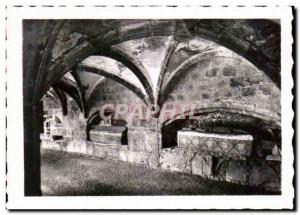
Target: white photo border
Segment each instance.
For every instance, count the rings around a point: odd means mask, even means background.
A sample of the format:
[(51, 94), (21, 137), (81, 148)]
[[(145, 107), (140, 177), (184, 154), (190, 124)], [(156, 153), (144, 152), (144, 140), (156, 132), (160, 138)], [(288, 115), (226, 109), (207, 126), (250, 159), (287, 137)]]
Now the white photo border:
[[(292, 51), (293, 38), (292, 33), (292, 8), (275, 6), (261, 7), (248, 6), (238, 7), (231, 6), (227, 7), (216, 6), (206, 7), (199, 6), (157, 7), (132, 7), (128, 6), (122, 7), (108, 6), (104, 7), (86, 6), (81, 7), (73, 6), (59, 7), (39, 6), (31, 7), (22, 5), (17, 7), (9, 5), (6, 10), (7, 20), (6, 24), (7, 38), (6, 46), (7, 54), (6, 66), (7, 70), (7, 75), (6, 79), (7, 85), (7, 158), (8, 170), (7, 177), (8, 209), (104, 209), (108, 210), (135, 209), (233, 209), (293, 209), (294, 190), (293, 183), (294, 171), (293, 167), (294, 157), (292, 144), (294, 132), (292, 125), (294, 114), (292, 107), (293, 96), (292, 91), (293, 84), (292, 69), (293, 64)], [(277, 196), (263, 195), (233, 196), (229, 195), (223, 196), (109, 196), (43, 197), (24, 197), (24, 185), (23, 110), (22, 37), (22, 19), (29, 19), (184, 19), (190, 19), (281, 19), (281, 78), (282, 158), (282, 194)]]

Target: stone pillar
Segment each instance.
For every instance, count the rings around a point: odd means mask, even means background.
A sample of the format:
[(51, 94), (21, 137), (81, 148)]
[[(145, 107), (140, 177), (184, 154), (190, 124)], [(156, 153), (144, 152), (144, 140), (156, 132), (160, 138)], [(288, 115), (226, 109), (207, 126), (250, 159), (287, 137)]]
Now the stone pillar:
[(79, 122), (80, 126), (79, 124), (80, 131), (79, 140), (82, 141), (86, 141), (87, 139), (86, 128), (87, 130), (87, 121), (84, 116), (84, 113), (79, 113)]
[(212, 176), (212, 172), (213, 160), (212, 156), (202, 156), (196, 155), (191, 162), (192, 172), (192, 174), (201, 175), (199, 176), (206, 177), (210, 177)]
[(24, 167), (25, 173), (24, 171), (25, 176), (24, 181), (25, 179), (24, 187), (25, 185), (25, 196), (41, 196), (41, 174), (40, 151), (40, 133), (42, 124), (41, 111), (41, 104), (25, 104), (24, 107)]
[(153, 146), (152, 147), (151, 155), (149, 161), (149, 165), (152, 167), (157, 167), (159, 163), (161, 147), (161, 131), (158, 125), (158, 120), (155, 118), (154, 118), (156, 126), (154, 129), (152, 128), (149, 129), (148, 136), (149, 145)]

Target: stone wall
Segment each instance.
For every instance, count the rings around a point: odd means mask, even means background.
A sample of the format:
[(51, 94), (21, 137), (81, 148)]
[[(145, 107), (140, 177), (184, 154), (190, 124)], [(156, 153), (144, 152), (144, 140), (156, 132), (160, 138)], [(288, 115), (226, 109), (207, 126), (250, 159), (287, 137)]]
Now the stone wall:
[(277, 191), (281, 191), (281, 162), (276, 161), (266, 162), (265, 160), (261, 159), (234, 160), (221, 158), (216, 158), (212, 156), (199, 154), (191, 148), (167, 148), (162, 150), (160, 157), (160, 168), (167, 170), (199, 175), (202, 177), (220, 181), (225, 181), (238, 184), (261, 187), (268, 190)]
[[(61, 121), (61, 129), (63, 130), (64, 138), (68, 139), (68, 142), (81, 142), (86, 140), (86, 121), (77, 103), (67, 95), (67, 103), (68, 113), (67, 115), (63, 115), (62, 109), (59, 103), (59, 101), (55, 101), (52, 99), (46, 96), (43, 97), (43, 101), (44, 111), (46, 111), (48, 116), (57, 116)], [(42, 135), (43, 139), (45, 139), (45, 135)], [(52, 138), (52, 136), (51, 135), (46, 138)]]
[(120, 104), (131, 105), (132, 108), (134, 104), (138, 104), (142, 105), (144, 103), (143, 102), (138, 96), (123, 85), (111, 79), (106, 78), (106, 79), (101, 82), (94, 91), (93, 95), (91, 97), (88, 105), (89, 111), (89, 115), (92, 115), (95, 111), (100, 110), (101, 106), (105, 104)]
[(252, 112), (271, 118), (279, 122), (280, 120), (280, 90), (264, 73), (256, 68), (246, 60), (236, 56), (233, 58), (219, 56), (200, 61), (192, 65), (184, 71), (184, 73), (172, 82), (172, 85), (169, 90), (164, 96), (163, 103), (171, 102), (184, 103), (191, 102), (197, 104), (197, 108), (224, 107)]
[(64, 151), (67, 152), (85, 154), (100, 157), (104, 159), (114, 160), (118, 160), (146, 165), (147, 166), (155, 168), (158, 166), (159, 156), (159, 148), (157, 140), (160, 137), (157, 137), (157, 133), (152, 131), (146, 130), (140, 130), (136, 129), (134, 132), (130, 131), (128, 135), (129, 139), (128, 145), (124, 145), (113, 143), (110, 144), (106, 143), (95, 142), (89, 141), (76, 141), (66, 138), (62, 140), (57, 141), (53, 141), (52, 139), (42, 137), (42, 147), (45, 148)]

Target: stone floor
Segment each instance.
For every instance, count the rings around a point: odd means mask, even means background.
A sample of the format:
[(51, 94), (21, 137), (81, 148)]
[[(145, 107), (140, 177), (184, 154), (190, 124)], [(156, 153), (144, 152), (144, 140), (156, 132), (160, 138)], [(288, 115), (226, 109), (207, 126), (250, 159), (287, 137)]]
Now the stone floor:
[(61, 196), (86, 195), (154, 195), (220, 195), (229, 194), (233, 195), (258, 194), (277, 194), (267, 192), (254, 188), (237, 185), (225, 182), (218, 182), (207, 179), (204, 179), (199, 176), (146, 168), (145, 166), (116, 161), (108, 161), (99, 158), (44, 149), (41, 153), (42, 160), (41, 164), (42, 180), (42, 191), (44, 196), (53, 195)]

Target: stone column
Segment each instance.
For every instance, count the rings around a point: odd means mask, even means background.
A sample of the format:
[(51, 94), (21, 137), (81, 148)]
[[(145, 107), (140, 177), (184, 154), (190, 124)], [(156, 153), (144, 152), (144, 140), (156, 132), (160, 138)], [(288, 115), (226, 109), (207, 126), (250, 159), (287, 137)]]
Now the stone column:
[(25, 182), (24, 187), (25, 185), (25, 196), (39, 196), (42, 194), (41, 189), (41, 174), (40, 151), (40, 133), (42, 124), (41, 111), (41, 104), (25, 104), (24, 107), (24, 161), (25, 179), (24, 177)]
[(158, 119), (154, 118), (156, 128), (150, 128), (148, 132), (148, 137), (149, 145), (153, 146), (152, 147), (151, 156), (150, 155), (149, 165), (152, 167), (157, 167), (159, 163), (161, 147), (161, 131), (158, 125)]
[(79, 124), (80, 129), (80, 133), (79, 140), (81, 141), (85, 141), (83, 142), (87, 141), (87, 135), (86, 131), (87, 125), (87, 121), (84, 116), (84, 113), (79, 113), (79, 120), (80, 126)]

